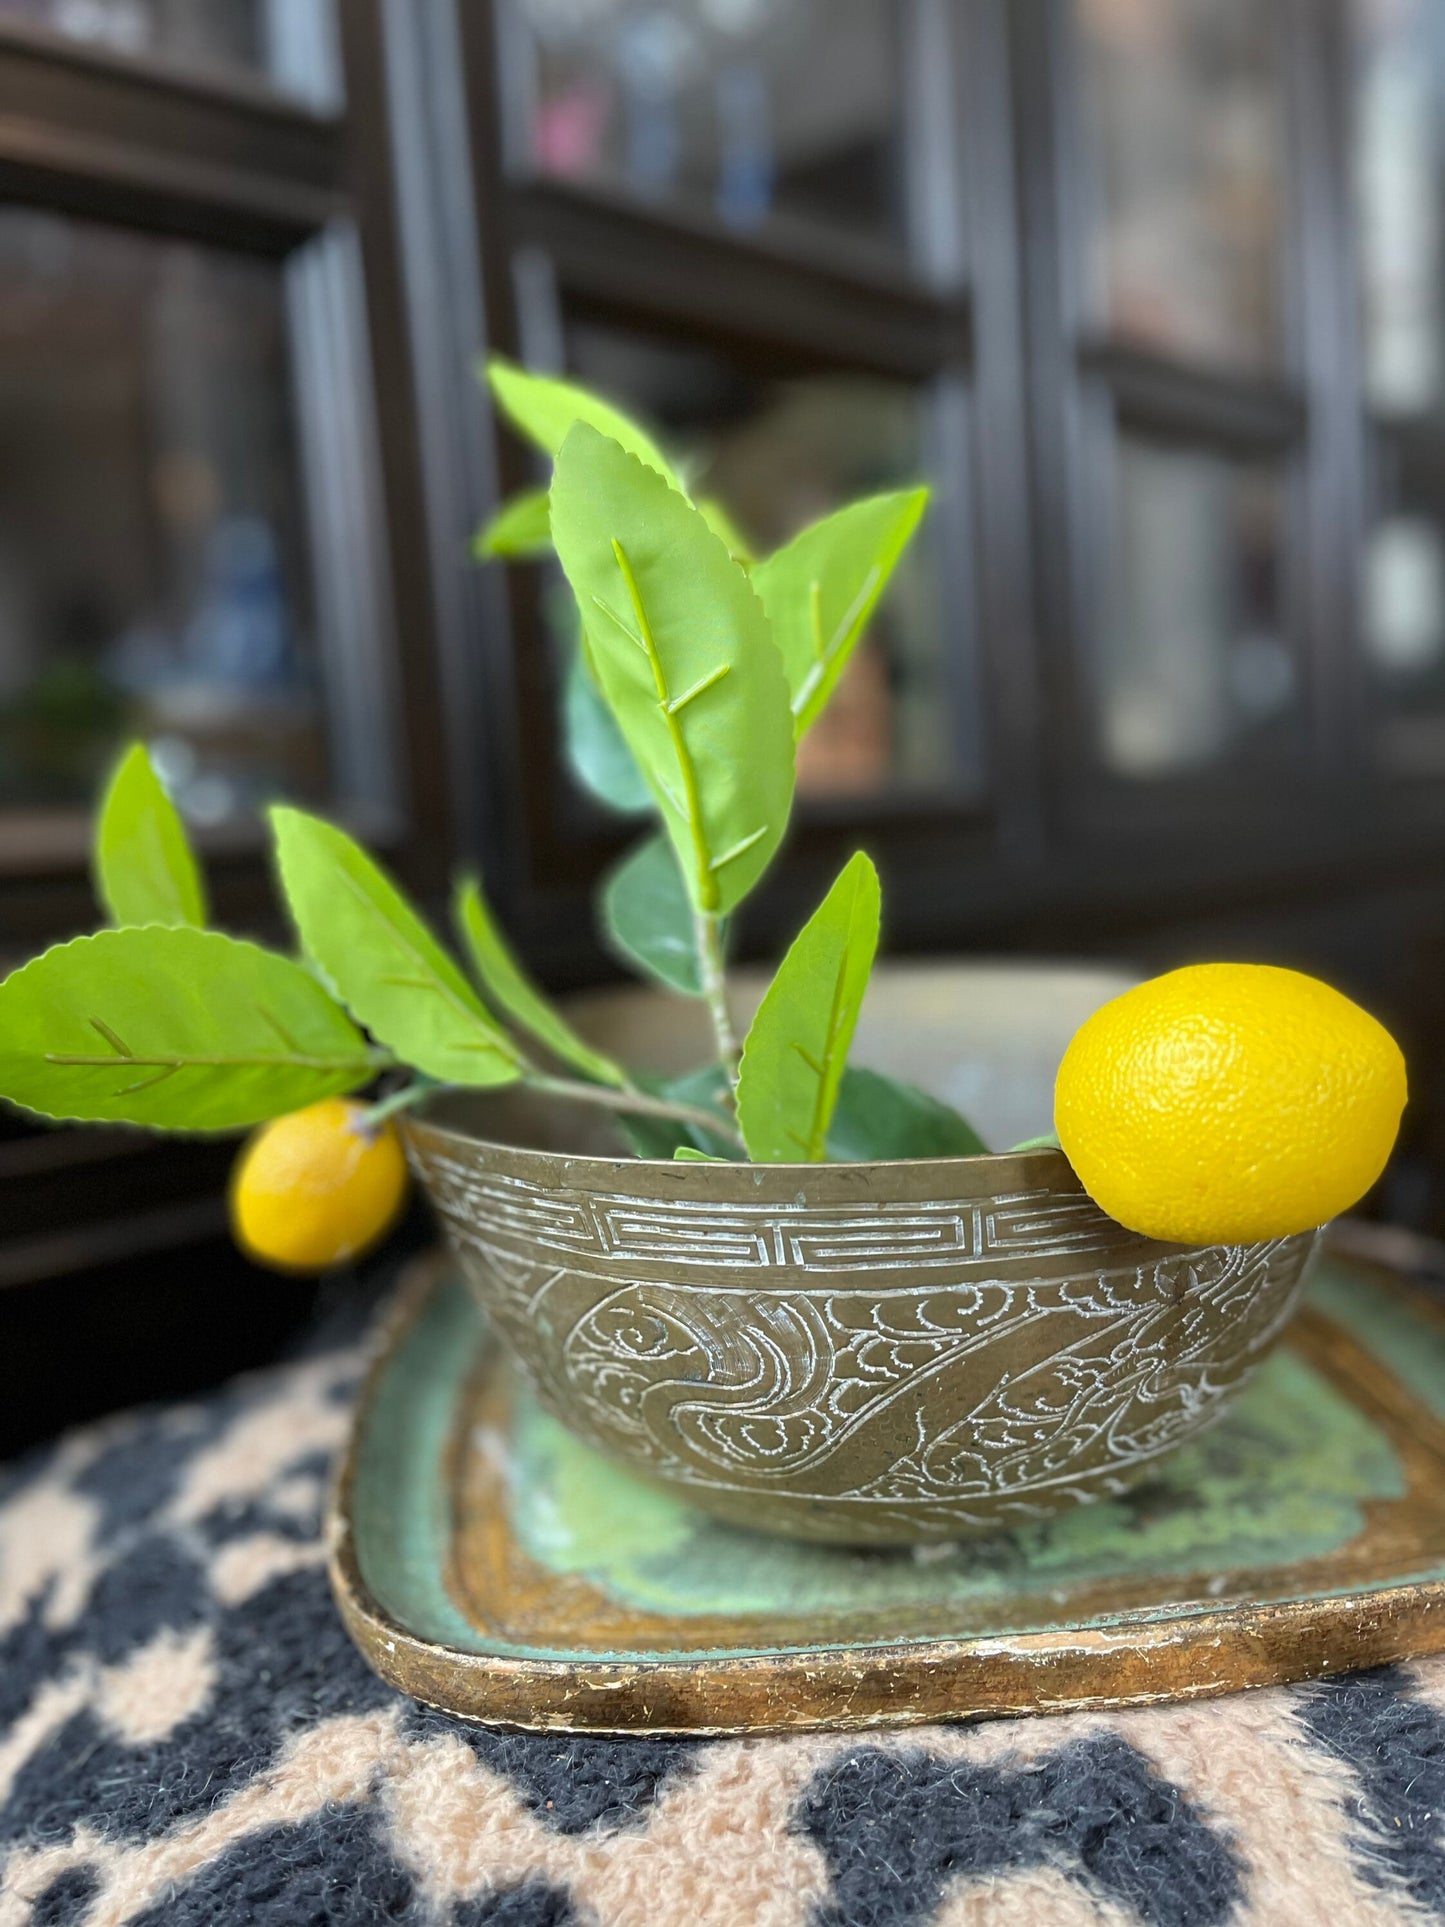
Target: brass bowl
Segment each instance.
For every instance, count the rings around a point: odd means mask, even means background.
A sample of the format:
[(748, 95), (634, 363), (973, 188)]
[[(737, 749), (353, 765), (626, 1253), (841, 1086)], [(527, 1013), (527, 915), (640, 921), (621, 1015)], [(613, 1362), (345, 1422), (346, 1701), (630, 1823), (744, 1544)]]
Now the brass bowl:
[[(1168, 1246), (1134, 1235), (1101, 1213), (1058, 1152), (845, 1165), (765, 1166), (650, 1162), (556, 1144), (559, 1114), (510, 1097), (441, 1101), (405, 1125), (409, 1153), (478, 1297), (550, 1411), (580, 1439), (726, 1519), (793, 1537), (864, 1545), (935, 1541), (1037, 1521), (1062, 1508), (1119, 1494), (1221, 1414), (1276, 1340), (1294, 1307), (1317, 1233), (1241, 1247)], [(1009, 1024), (986, 1018), (985, 971), (893, 969), (869, 995), (874, 1038), (920, 1023), (933, 1041), (914, 1050), (945, 1090), (1010, 1048)], [(1072, 973), (1079, 995), (1052, 1005), (1062, 1038), (1035, 1053), (1051, 1065), (1078, 1020), (1126, 979)], [(621, 1006), (661, 1050), (674, 1005), (632, 992)], [(1027, 1024), (1028, 996), (1059, 988), (1060, 972), (1005, 970)], [(593, 1032), (618, 1033), (616, 997), (593, 1005)]]

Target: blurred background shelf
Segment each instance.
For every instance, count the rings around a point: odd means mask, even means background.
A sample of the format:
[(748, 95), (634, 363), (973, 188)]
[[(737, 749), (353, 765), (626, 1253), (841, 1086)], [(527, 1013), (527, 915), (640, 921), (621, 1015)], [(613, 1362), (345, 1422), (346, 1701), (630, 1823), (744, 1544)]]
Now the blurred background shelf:
[[(275, 929), (256, 806), (284, 793), (356, 822), (436, 905), (453, 864), (475, 863), (538, 972), (559, 987), (603, 980), (610, 966), (580, 933), (592, 884), (627, 838), (567, 784), (553, 721), (567, 626), (548, 570), (478, 570), (467, 541), (498, 500), (537, 471), (493, 417), (474, 368), (487, 349), (577, 374), (646, 414), (764, 545), (849, 495), (926, 474), (936, 494), (926, 531), (805, 760), (796, 835), (740, 936), (745, 954), (772, 945), (860, 840), (881, 858), (895, 951), (1039, 951), (1160, 965), (1206, 954), (1289, 962), (1330, 977), (1393, 1025), (1412, 1062), (1413, 1099), (1400, 1149), (1372, 1208), (1420, 1232), (1445, 1233), (1445, 0), (0, 0), (0, 963), (91, 922), (84, 811), (118, 741), (143, 733), (210, 855), (219, 919), (234, 928)], [(309, 1292), (249, 1273), (219, 1235), (227, 1147), (59, 1137), (7, 1120), (0, 1138), (0, 1375), (15, 1432), (144, 1390), (177, 1390), (274, 1348), (311, 1307)], [(206, 1342), (172, 1318), (184, 1276), (207, 1281)], [(62, 1330), (78, 1362), (63, 1398), (53, 1382)]]

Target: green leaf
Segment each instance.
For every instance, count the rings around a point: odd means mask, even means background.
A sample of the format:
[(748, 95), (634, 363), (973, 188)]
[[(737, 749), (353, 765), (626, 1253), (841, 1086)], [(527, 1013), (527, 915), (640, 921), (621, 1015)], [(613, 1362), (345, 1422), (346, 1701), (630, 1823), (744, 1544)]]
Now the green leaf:
[(750, 1157), (757, 1162), (822, 1161), (845, 1062), (879, 942), (881, 903), (877, 872), (868, 856), (860, 851), (851, 859), (787, 953), (756, 1014), (744, 1046), (737, 1090), (738, 1118)]
[(182, 819), (154, 771), (146, 748), (138, 742), (128, 749), (115, 771), (100, 807), (93, 862), (98, 892), (113, 922), (121, 926), (151, 924), (204, 926), (207, 914), (204, 886)]
[(579, 640), (565, 682), (562, 701), (565, 748), (569, 764), (583, 786), (605, 804), (622, 814), (634, 815), (652, 810), (653, 798), (611, 712), (597, 688)]
[(616, 1063), (590, 1048), (537, 988), (518, 961), (497, 924), (478, 882), (467, 878), (458, 884), (454, 900), (454, 916), (482, 984), (502, 1010), (558, 1057), (594, 1081), (620, 1088), (628, 1081)]
[(1028, 1152), (1039, 1150), (1062, 1150), (1061, 1144), (1057, 1134), (1051, 1132), (1021, 1142), (1010, 1147), (1009, 1154)]
[(270, 812), (282, 885), (305, 952), (356, 1017), (406, 1063), (439, 1081), (474, 1086), (496, 1086), (517, 1080), (524, 1064), (515, 1042), (499, 1025), (425, 924), (381, 868), (341, 829), (294, 809), (276, 806)]
[(503, 504), (473, 541), (473, 556), (479, 560), (497, 558), (517, 559), (537, 557), (551, 553), (551, 544), (548, 490), (538, 489), (518, 493)]
[(912, 1085), (871, 1070), (850, 1066), (844, 1074), (828, 1138), (828, 1159), (841, 1162), (976, 1156), (988, 1149), (972, 1127), (948, 1105)]
[(674, 1161), (722, 1164), (730, 1163), (730, 1160), (715, 1156), (691, 1146), (682, 1145), (676, 1148), (673, 1154)]
[(736, 562), (750, 569), (755, 559), (751, 545), (725, 506), (715, 498), (700, 498), (695, 505), (710, 529), (725, 545)]
[(618, 958), (679, 993), (702, 996), (694, 916), (673, 848), (665, 836), (658, 835), (637, 846), (603, 880), (598, 907), (604, 932)]
[[(723, 1162), (740, 1162), (742, 1151), (733, 1139), (681, 1121), (633, 1114), (619, 1114), (613, 1119), (637, 1156), (657, 1160), (672, 1160), (680, 1148), (693, 1148)], [(724, 1110), (728, 1088), (726, 1076), (716, 1062), (665, 1079), (639, 1075), (633, 1079), (639, 1089), (686, 1105), (716, 1112), (721, 1126), (727, 1122)]]
[(714, 916), (732, 910), (762, 874), (785, 833), (794, 784), (792, 722), (785, 676), (762, 609), (744, 574), (695, 508), (617, 445), (579, 422), (558, 457), (552, 491), (552, 527), (558, 554), (584, 616), (592, 669), (658, 805), (683, 867), (690, 900), (699, 912)]
[(649, 434), (616, 407), (581, 386), (561, 379), (533, 374), (498, 356), (487, 362), (486, 375), (497, 405), (518, 431), (555, 460), (573, 425), (581, 421), (623, 448), (678, 490), (682, 486), (677, 474)]
[(375, 1075), (381, 1061), (341, 1009), (303, 966), (246, 942), (194, 928), (155, 926), (104, 931), (51, 949), (0, 983), (0, 1097), (56, 1119), (125, 1122), (179, 1130), (219, 1131), (242, 1127), (363, 1086)]
[(812, 525), (752, 571), (752, 582), (767, 611), (788, 677), (797, 735), (801, 738), (825, 707), (928, 503), (929, 490), (921, 488), (857, 501)]

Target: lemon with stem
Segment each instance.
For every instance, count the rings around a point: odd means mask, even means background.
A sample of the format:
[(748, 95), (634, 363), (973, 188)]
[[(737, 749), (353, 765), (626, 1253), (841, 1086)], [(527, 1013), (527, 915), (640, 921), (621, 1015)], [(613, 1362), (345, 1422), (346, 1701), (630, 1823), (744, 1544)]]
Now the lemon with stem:
[(408, 1189), (408, 1172), (399, 1137), (389, 1120), (373, 1126), (362, 1103), (332, 1097), (266, 1123), (251, 1136), (237, 1159), (230, 1187), (231, 1222), (236, 1241), (252, 1258), (273, 1269), (300, 1273), (321, 1271), (368, 1251), (391, 1229), (402, 1209)]

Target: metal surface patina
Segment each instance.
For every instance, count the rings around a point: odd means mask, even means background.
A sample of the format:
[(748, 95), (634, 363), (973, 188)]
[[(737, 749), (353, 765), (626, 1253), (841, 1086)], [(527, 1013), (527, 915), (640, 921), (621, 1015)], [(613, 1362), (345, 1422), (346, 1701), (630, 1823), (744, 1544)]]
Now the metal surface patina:
[(1436, 1302), (1380, 1266), (1326, 1255), (1286, 1336), (1220, 1423), (1151, 1462), (1150, 1476), (1121, 1496), (945, 1546), (872, 1552), (769, 1538), (698, 1511), (682, 1494), (622, 1470), (556, 1422), (515, 1374), (450, 1260), (427, 1265), (411, 1281), (382, 1336), (331, 1511), (331, 1574), (343, 1616), (373, 1667), (408, 1692), (461, 1715), (544, 1730), (728, 1733), (881, 1725), (1193, 1697), (1371, 1665), (1445, 1647), (1445, 1318)]
[(1220, 1415), (1266, 1355), (1291, 1314), (1316, 1233), (1241, 1247), (1164, 1246), (1126, 1231), (1091, 1203), (1059, 1153), (851, 1165), (751, 1166), (570, 1157), (498, 1144), (427, 1118), (407, 1124), (410, 1155), (487, 1316), (517, 1356), (543, 1405), (582, 1440), (724, 1518), (794, 1538), (871, 1545), (942, 1540), (1037, 1521), (1063, 1508), (1116, 1496)]

